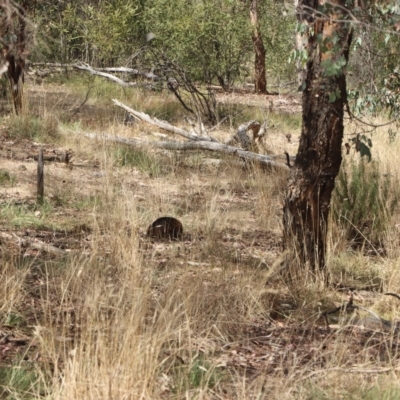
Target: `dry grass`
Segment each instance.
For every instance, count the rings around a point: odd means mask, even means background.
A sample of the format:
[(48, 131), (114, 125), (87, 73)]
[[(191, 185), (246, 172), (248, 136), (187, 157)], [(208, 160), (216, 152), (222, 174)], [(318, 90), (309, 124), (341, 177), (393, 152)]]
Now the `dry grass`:
[[(2, 288), (0, 292), (0, 315), (5, 334), (1, 330), (0, 397), (16, 399), (48, 398), (55, 399), (258, 399), (398, 398), (400, 388), (389, 375), (398, 373), (397, 334), (353, 329), (344, 324), (328, 330), (320, 314), (347, 300), (343, 287), (359, 288), (355, 302), (389, 319), (395, 319), (400, 309), (400, 302), (367, 289), (396, 292), (400, 281), (395, 215), (388, 226), (385, 239), (386, 255), (376, 256), (350, 249), (337, 225), (330, 234), (329, 263), (333, 281), (340, 289), (325, 288), (303, 278), (297, 285), (286, 285), (278, 273), (280, 248), (282, 198), (286, 177), (284, 173), (267, 173), (252, 165), (245, 169), (224, 156), (196, 152), (176, 154), (148, 149), (137, 151), (89, 141), (78, 134), (82, 131), (107, 132), (128, 137), (152, 138), (152, 128), (143, 124), (127, 127), (120, 123), (120, 111), (111, 107), (105, 97), (118, 97), (157, 116), (179, 121), (182, 115), (178, 105), (161, 93), (150, 96), (99, 85), (88, 103), (72, 119), (70, 110), (82, 103), (86, 90), (76, 84), (62, 87), (57, 83), (29, 89), (31, 99), (26, 116), (2, 121), (2, 134), (22, 154), (33, 146), (25, 134), (39, 120), (43, 129), (35, 139), (48, 144), (48, 152), (57, 147), (74, 150), (73, 169), (59, 165), (47, 165), (46, 205), (37, 208), (34, 198), (34, 164), (21, 157), (4, 165), (15, 183), (1, 186), (1, 219), (4, 227), (21, 237), (29, 231), (32, 236), (62, 246), (69, 251), (61, 258), (19, 247), (17, 243), (1, 242)], [(188, 236), (181, 242), (153, 242), (144, 237), (147, 225), (163, 214), (181, 219)], [(383, 128), (374, 140), (373, 155), (381, 160), (382, 173), (396, 174), (395, 156), (399, 149), (398, 139), (389, 144)], [(270, 132), (268, 144), (278, 153), (286, 149), (295, 154), (299, 132), (281, 118), (281, 132)], [(216, 133), (221, 138), (229, 136), (231, 127), (227, 126)], [(353, 316), (333, 316), (329, 322), (346, 321)], [(284, 136), (288, 131), (293, 133), (294, 143), (288, 145)], [(7, 335), (25, 340), (20, 343), (6, 340)], [(19, 123), (24, 127), (19, 137), (14, 132)]]

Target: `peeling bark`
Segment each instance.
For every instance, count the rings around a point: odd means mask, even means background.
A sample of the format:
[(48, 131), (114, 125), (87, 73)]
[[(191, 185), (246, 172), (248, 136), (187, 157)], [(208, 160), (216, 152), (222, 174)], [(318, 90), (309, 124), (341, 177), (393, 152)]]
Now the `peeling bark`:
[(24, 81), (25, 61), (24, 59), (20, 57), (16, 58), (13, 54), (6, 54), (6, 60), (8, 63), (8, 75), (13, 104), (13, 109), (16, 114), (18, 114), (22, 111), (23, 105), (23, 85)]
[[(351, 37), (351, 28), (349, 24), (334, 20), (344, 20), (347, 16), (342, 12), (347, 4), (345, 0), (335, 0), (330, 3), (331, 7), (327, 8), (328, 18), (317, 18), (312, 11), (324, 5), (324, 0), (304, 0), (299, 2), (299, 13), (306, 23), (313, 25), (313, 33), (308, 36), (308, 59), (303, 96), (303, 106), (302, 129), (299, 147), (295, 162), (291, 170), (285, 195), (283, 220), (284, 228), (284, 248), (295, 250), (295, 256), (302, 266), (315, 275), (321, 273), (326, 277), (326, 245), (331, 196), (334, 186), (335, 179), (339, 171), (342, 159), (341, 148), (344, 128), (343, 124), (344, 106), (347, 102), (346, 93), (345, 66), (332, 76), (328, 74), (323, 62), (333, 63), (341, 58), (347, 62)], [(337, 93), (336, 99), (332, 97), (332, 93)]]

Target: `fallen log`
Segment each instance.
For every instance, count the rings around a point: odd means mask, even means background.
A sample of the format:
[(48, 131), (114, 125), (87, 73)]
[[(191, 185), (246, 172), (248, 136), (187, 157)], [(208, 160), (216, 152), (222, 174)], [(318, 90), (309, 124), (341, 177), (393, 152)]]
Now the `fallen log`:
[(179, 142), (165, 141), (146, 141), (138, 139), (129, 139), (110, 135), (105, 133), (99, 134), (80, 132), (79, 134), (90, 139), (103, 140), (115, 143), (119, 143), (135, 147), (150, 147), (171, 150), (203, 150), (220, 152), (241, 158), (246, 161), (257, 162), (263, 165), (277, 168), (287, 170), (289, 169), (287, 165), (281, 162), (277, 161), (271, 156), (258, 154), (235, 147), (216, 142), (204, 141)]
[(20, 246), (30, 247), (37, 250), (44, 251), (51, 254), (60, 255), (65, 255), (67, 252), (54, 246), (37, 239), (27, 239), (21, 238), (14, 234), (9, 234), (4, 232), (0, 232), (0, 238), (7, 240), (17, 240)]
[[(219, 143), (219, 142), (208, 134), (217, 127), (222, 121), (207, 131), (201, 121), (199, 121), (199, 126), (201, 133), (208, 135), (206, 136), (197, 134), (194, 130), (195, 124), (190, 119), (186, 117), (186, 120), (190, 122), (193, 128), (192, 132), (189, 132), (181, 128), (176, 127), (164, 121), (159, 120), (156, 118), (152, 118), (147, 114), (133, 109), (113, 98), (113, 103), (122, 108), (131, 115), (141, 120), (173, 133), (177, 134), (194, 141), (209, 141)], [(239, 142), (242, 148), (243, 149), (252, 152), (257, 149), (256, 140), (257, 140), (262, 144), (261, 139), (266, 135), (267, 123), (267, 119), (261, 124), (258, 122), (253, 120), (241, 125), (233, 137), (224, 144), (226, 145), (235, 147)], [(253, 132), (249, 137), (247, 134), (248, 130)]]
[[(209, 136), (202, 136), (193, 131), (189, 132), (181, 128), (176, 127), (166, 122), (151, 117), (147, 114), (133, 109), (129, 107), (114, 98), (113, 103), (122, 108), (132, 115), (141, 120), (173, 133), (177, 134), (190, 140), (188, 143), (184, 143), (175, 141), (163, 142), (148, 142), (137, 139), (127, 139), (119, 137), (113, 137), (106, 134), (101, 136), (107, 140), (126, 144), (134, 146), (140, 146), (147, 145), (153, 147), (174, 150), (193, 150), (197, 149), (222, 152), (233, 155), (248, 161), (255, 161), (265, 165), (286, 169), (290, 168), (285, 164), (277, 161), (272, 157), (267, 155), (262, 155), (251, 151), (256, 148), (255, 144), (255, 140), (264, 136), (266, 131), (267, 121), (261, 124), (256, 121), (250, 121), (247, 123), (240, 125), (237, 132), (229, 142), (224, 144)], [(248, 129), (253, 131), (252, 137), (247, 136)], [(240, 143), (242, 148), (235, 147), (235, 143)], [(203, 127), (202, 131), (209, 134)], [(200, 127), (202, 126), (200, 120)], [(93, 136), (87, 136), (93, 138)]]

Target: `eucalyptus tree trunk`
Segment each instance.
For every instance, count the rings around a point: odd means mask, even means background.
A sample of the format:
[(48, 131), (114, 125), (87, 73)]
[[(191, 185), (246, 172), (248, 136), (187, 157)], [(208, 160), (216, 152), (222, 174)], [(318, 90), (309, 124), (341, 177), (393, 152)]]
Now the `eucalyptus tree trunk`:
[(25, 60), (19, 57), (17, 58), (12, 54), (7, 54), (6, 59), (8, 63), (8, 76), (10, 84), (10, 89), (12, 97), (13, 109), (16, 114), (20, 114), (22, 110), (23, 106), (23, 86), (24, 80)]
[(2, 11), (0, 23), (0, 38), (3, 49), (3, 56), (8, 65), (7, 73), (9, 80), (14, 112), (18, 115), (22, 110), (23, 88), (25, 68), (25, 62), (27, 54), (27, 23), (25, 13), (29, 4), (28, 0), (20, 2), (18, 6), (9, 0), (2, 0), (0, 3), (0, 8)]
[(258, 18), (258, 0), (250, 0), (250, 21), (253, 29), (252, 38), (254, 47), (255, 55), (255, 93), (266, 94), (267, 92), (267, 88), (265, 58), (266, 53), (264, 44), (262, 38)]
[(344, 128), (343, 124), (344, 108), (347, 104), (346, 95), (346, 68), (352, 34), (350, 22), (346, 22), (347, 18), (346, 10), (349, 0), (330, 0), (329, 5), (323, 0), (299, 0), (297, 11), (302, 22), (308, 26), (308, 57), (303, 100), (302, 130), (298, 152), (294, 164), (291, 169), (285, 194), (283, 222), (284, 226), (284, 245), (292, 256), (289, 260), (296, 258), (297, 262), (292, 264), (291, 275), (299, 272), (298, 268), (303, 268), (315, 275), (321, 273), (326, 277), (326, 245), (331, 196), (342, 159), (341, 148)]

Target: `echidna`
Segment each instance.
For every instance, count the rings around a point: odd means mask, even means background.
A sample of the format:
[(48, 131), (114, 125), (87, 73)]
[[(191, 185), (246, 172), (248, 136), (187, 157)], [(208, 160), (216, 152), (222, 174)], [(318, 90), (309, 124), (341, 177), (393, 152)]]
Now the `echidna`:
[(158, 239), (176, 240), (181, 238), (183, 233), (183, 226), (181, 222), (177, 219), (172, 217), (161, 217), (154, 221), (149, 227), (147, 231), (147, 236)]

